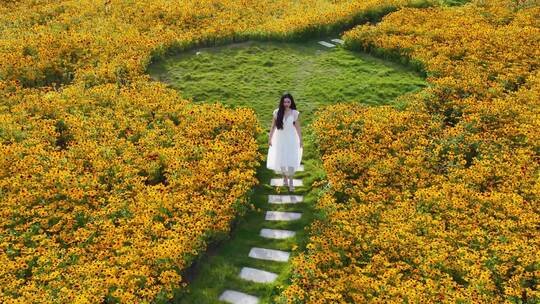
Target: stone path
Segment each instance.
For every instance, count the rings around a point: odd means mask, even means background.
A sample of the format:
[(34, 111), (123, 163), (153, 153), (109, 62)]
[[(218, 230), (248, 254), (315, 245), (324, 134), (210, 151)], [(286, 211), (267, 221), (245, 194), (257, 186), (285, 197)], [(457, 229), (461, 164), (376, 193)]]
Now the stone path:
[(266, 214), (265, 218), (266, 220), (275, 221), (289, 221), (293, 220), (300, 219), (302, 214), (301, 213), (293, 212), (270, 211), (267, 211)]
[[(283, 178), (272, 178), (271, 181), (270, 185), (273, 186), (284, 186)], [(293, 178), (293, 186), (295, 187), (299, 186), (303, 186), (303, 184), (302, 180)]]
[(290, 252), (283, 251), (279, 250), (254, 247), (250, 250), (249, 255), (249, 257), (255, 258), (256, 259), (267, 260), (271, 261), (284, 262), (288, 261), (290, 254)]
[(318, 43), (326, 47), (327, 47), (331, 48), (336, 46), (336, 45), (329, 43), (325, 41), (319, 41)]
[(336, 47), (337, 44), (344, 44), (344, 41), (340, 39), (337, 38), (329, 40), (333, 42), (334, 43), (332, 43), (325, 41), (318, 41), (318, 44), (322, 45), (329, 48), (333, 48)]
[(296, 232), (288, 230), (272, 229), (270, 229), (262, 228), (259, 235), (265, 238), (279, 239), (283, 239), (295, 236)]
[(276, 279), (278, 275), (274, 273), (254, 268), (247, 267), (243, 267), (239, 275), (242, 279), (248, 280), (260, 283), (268, 283), (272, 282)]
[(244, 304), (255, 304), (259, 303), (259, 299), (257, 297), (240, 292), (235, 291), (231, 290), (226, 290), (220, 295), (219, 300), (231, 303)]
[[(303, 201), (303, 196), (299, 195), (269, 195), (268, 198), (268, 202), (271, 204), (293, 204), (298, 203)], [(294, 186), (294, 181), (293, 184)]]
[[(248, 256), (251, 258), (272, 262), (287, 263), (290, 257), (291, 252), (267, 248), (254, 247), (250, 249)], [(248, 281), (265, 284), (273, 283), (280, 274), (249, 267), (243, 267), (238, 275), (242, 279)], [(259, 297), (234, 290), (225, 290), (219, 297), (220, 301), (236, 304), (251, 304), (259, 303)], [(262, 238), (268, 239), (270, 245), (273, 240), (290, 238), (296, 236), (296, 232), (290, 230), (262, 228), (259, 234)], [(267, 210), (265, 214), (265, 220), (270, 221), (284, 221), (284, 222), (297, 220), (302, 217), (302, 213), (298, 212), (288, 212)], [(269, 205), (295, 204), (303, 202), (305, 196), (292, 194), (290, 195), (282, 195), (272, 194), (267, 196)], [(271, 186), (283, 186), (283, 178), (273, 178), (269, 181)], [(293, 178), (293, 184), (295, 187), (304, 185), (302, 180)], [(303, 171), (303, 165), (302, 165), (299, 171)]]

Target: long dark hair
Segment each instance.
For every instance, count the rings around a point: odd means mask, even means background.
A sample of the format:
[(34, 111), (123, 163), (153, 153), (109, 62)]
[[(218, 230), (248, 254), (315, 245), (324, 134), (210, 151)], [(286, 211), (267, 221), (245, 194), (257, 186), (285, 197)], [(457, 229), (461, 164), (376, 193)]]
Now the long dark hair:
[(290, 93), (286, 93), (281, 96), (279, 104), (276, 121), (276, 127), (279, 129), (283, 129), (283, 121), (285, 108), (283, 104), (285, 98), (289, 98), (291, 101), (290, 108), (291, 110), (296, 109), (296, 105), (293, 97)]

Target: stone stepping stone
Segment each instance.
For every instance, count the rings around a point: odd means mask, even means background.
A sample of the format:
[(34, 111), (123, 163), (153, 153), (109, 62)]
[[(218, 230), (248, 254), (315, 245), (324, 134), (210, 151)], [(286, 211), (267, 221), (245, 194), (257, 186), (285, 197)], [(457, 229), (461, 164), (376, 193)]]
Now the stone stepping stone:
[(234, 304), (258, 304), (260, 299), (256, 297), (245, 293), (232, 290), (226, 290), (220, 295), (219, 300)]
[(259, 235), (265, 238), (278, 239), (282, 239), (289, 238), (295, 236), (296, 232), (295, 231), (285, 230), (276, 229), (272, 229), (262, 228)]
[(273, 204), (295, 204), (303, 201), (303, 196), (301, 195), (269, 195), (268, 198), (268, 203)]
[[(304, 171), (304, 165), (302, 164), (301, 163), (297, 170), (294, 171), (296, 172)], [(277, 174), (281, 174), (281, 171), (272, 170)]]
[[(302, 164), (301, 163), (295, 172), (304, 171), (304, 165)], [(280, 173), (281, 175), (281, 171), (277, 171), (279, 175)]]
[(265, 220), (274, 221), (290, 221), (300, 219), (302, 215), (302, 213), (292, 212), (272, 211), (267, 211), (266, 213)]
[(331, 47), (335, 47), (335, 45), (327, 42), (325, 41), (319, 41), (318, 43), (326, 47), (333, 48)]
[(336, 39), (338, 38), (334, 39), (331, 39), (331, 41), (341, 44), (344, 44), (344, 41), (340, 39)]
[(274, 261), (281, 262), (287, 262), (291, 253), (279, 250), (270, 249), (254, 247), (250, 250), (249, 255), (249, 257), (257, 259)]
[[(284, 178), (272, 178), (271, 181), (271, 186), (284, 186), (283, 179)], [(295, 187), (299, 186), (303, 186), (303, 183), (301, 179), (294, 179), (293, 177), (293, 186)], [(288, 188), (288, 185), (287, 186)]]
[(259, 283), (270, 283), (274, 281), (278, 276), (277, 274), (270, 272), (254, 268), (246, 267), (242, 267), (241, 271), (239, 276), (243, 279)]

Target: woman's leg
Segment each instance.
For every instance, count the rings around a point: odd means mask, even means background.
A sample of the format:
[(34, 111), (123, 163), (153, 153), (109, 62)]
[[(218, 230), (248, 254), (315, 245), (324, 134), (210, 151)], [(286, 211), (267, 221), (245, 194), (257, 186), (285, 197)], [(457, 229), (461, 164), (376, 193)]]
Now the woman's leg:
[(289, 189), (290, 191), (294, 191), (293, 179), (294, 173), (294, 168), (292, 167), (288, 167), (289, 184)]
[(285, 169), (285, 167), (281, 167), (283, 178), (283, 185), (286, 186), (287, 186), (288, 182), (288, 175)]

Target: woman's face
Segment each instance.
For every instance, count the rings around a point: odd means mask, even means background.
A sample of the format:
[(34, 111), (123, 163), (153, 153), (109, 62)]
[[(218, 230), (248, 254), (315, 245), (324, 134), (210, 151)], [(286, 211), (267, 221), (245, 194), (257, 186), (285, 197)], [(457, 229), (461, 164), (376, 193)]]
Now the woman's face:
[(284, 97), (283, 104), (285, 108), (286, 108), (290, 107), (291, 103), (291, 102), (290, 98), (286, 97), (285, 99)]

